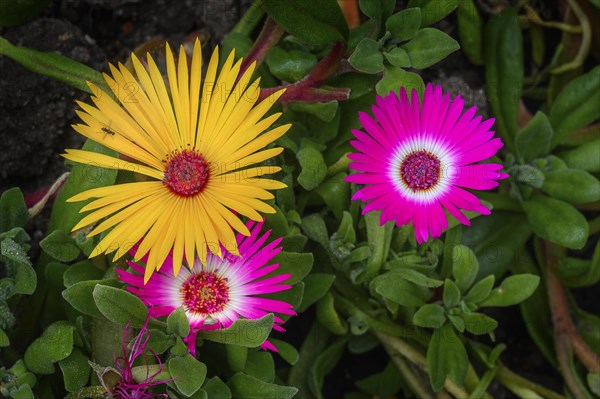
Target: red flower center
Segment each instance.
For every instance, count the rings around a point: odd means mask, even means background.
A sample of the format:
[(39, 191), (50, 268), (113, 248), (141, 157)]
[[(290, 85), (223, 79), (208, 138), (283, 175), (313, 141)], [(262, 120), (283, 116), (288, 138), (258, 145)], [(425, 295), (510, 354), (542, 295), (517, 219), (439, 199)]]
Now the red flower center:
[(410, 153), (407, 157), (405, 157), (400, 166), (400, 176), (409, 188), (414, 192), (427, 190), (434, 186), (440, 180), (440, 161), (433, 155), (429, 151), (421, 150)]
[(222, 311), (229, 300), (229, 292), (228, 279), (220, 277), (212, 272), (202, 271), (189, 277), (182, 285), (180, 291), (183, 296), (183, 304), (189, 311), (200, 314), (212, 314)]
[(175, 194), (185, 197), (192, 196), (202, 191), (208, 182), (209, 178), (210, 167), (202, 154), (198, 152), (187, 149), (168, 157), (164, 173), (163, 183)]

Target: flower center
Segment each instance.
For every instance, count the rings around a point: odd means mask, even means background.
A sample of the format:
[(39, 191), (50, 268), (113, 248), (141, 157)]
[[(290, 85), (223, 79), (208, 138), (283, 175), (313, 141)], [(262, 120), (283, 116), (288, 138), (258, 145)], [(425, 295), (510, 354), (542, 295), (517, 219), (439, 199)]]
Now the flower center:
[(186, 197), (194, 195), (202, 191), (208, 182), (210, 169), (208, 164), (203, 155), (198, 152), (187, 149), (168, 157), (164, 173), (163, 183), (173, 192), (178, 195)]
[(228, 279), (220, 277), (212, 272), (202, 271), (188, 278), (183, 284), (180, 290), (183, 296), (183, 304), (189, 311), (200, 314), (211, 314), (219, 312), (223, 310), (225, 306), (229, 301), (229, 292)]
[(414, 151), (404, 158), (400, 166), (400, 176), (409, 188), (414, 192), (427, 190), (434, 186), (440, 179), (440, 161), (433, 155), (429, 152), (424, 150)]

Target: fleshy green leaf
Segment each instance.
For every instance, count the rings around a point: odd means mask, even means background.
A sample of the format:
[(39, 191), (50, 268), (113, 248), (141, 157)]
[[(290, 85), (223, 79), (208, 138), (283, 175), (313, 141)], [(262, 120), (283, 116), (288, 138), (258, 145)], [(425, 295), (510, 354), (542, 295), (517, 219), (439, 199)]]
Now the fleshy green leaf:
[(68, 392), (76, 392), (85, 386), (88, 382), (91, 369), (88, 363), (88, 359), (79, 349), (74, 348), (70, 355), (66, 358), (58, 362), (63, 374), (63, 376), (65, 387)]
[(396, 47), (384, 53), (385, 57), (389, 63), (396, 67), (402, 68), (406, 68), (411, 66), (411, 61), (407, 51), (399, 47)]
[(600, 172), (600, 163), (598, 160), (598, 155), (600, 152), (600, 138), (597, 139), (584, 144), (561, 155), (564, 160), (569, 167), (586, 170), (586, 171), (595, 173)]
[(460, 0), (447, 0), (443, 1), (435, 0), (410, 0), (407, 7), (419, 7), (421, 10), (421, 27), (428, 26), (442, 19), (455, 10)]
[(460, 290), (456, 284), (452, 280), (446, 279), (444, 283), (443, 298), (444, 306), (449, 309), (459, 304), (461, 298), (461, 294)]
[(482, 301), (486, 299), (490, 294), (492, 290), (495, 280), (495, 275), (488, 275), (475, 284), (468, 292), (464, 297), (465, 301), (470, 302), (477, 304)]
[(557, 97), (553, 104), (549, 114), (549, 119), (554, 129), (554, 135), (552, 141), (553, 147), (560, 143), (571, 132), (587, 125), (600, 117), (600, 81), (600, 66), (597, 66), (587, 73), (578, 77), (567, 84)]
[(445, 310), (443, 307), (437, 304), (425, 304), (414, 314), (413, 319), (413, 323), (418, 326), (422, 327), (431, 328), (440, 328), (446, 322)]
[(325, 377), (337, 364), (343, 353), (347, 339), (348, 338), (342, 337), (336, 340), (335, 342), (330, 345), (321, 353), (317, 357), (310, 371), (309, 382), (309, 386), (313, 394), (315, 394), (320, 399), (324, 399), (321, 393), (323, 384)]
[(392, 271), (380, 275), (373, 279), (370, 284), (371, 289), (383, 297), (397, 304), (404, 306), (420, 306), (424, 304), (429, 295), (429, 290), (419, 286), (407, 280), (402, 275)]
[(441, 328), (434, 330), (432, 337), (427, 350), (427, 365), (431, 384), (434, 390), (438, 391), (443, 387), (447, 377), (454, 381), (457, 385), (462, 386), (467, 373), (469, 363), (467, 353), (460, 339), (454, 331), (451, 325), (447, 324)]
[(519, 303), (531, 296), (539, 284), (540, 279), (539, 276), (528, 274), (520, 274), (516, 275), (510, 276), (503, 280), (500, 286), (492, 290), (489, 296), (484, 301), (480, 302), (480, 306), (484, 307), (503, 306), (511, 306)]
[(24, 356), (25, 363), (28, 369), (37, 374), (52, 374), (55, 370), (53, 364), (68, 357), (71, 353), (73, 349), (73, 337), (74, 327), (63, 322), (57, 322), (47, 327), (42, 336), (36, 339), (27, 349)]
[(345, 41), (348, 36), (348, 27), (341, 10), (336, 0), (320, 0), (317, 8), (312, 0), (287, 0), (283, 2), (279, 0), (264, 0), (263, 5), (268, 14), (289, 33), (307, 43), (316, 45), (328, 43), (335, 41)]
[(231, 391), (227, 385), (218, 377), (213, 377), (213, 378), (206, 380), (204, 385), (202, 387), (203, 390), (207, 392), (209, 399), (232, 399)]
[(551, 241), (568, 248), (575, 249), (581, 249), (586, 243), (589, 233), (589, 226), (586, 219), (578, 210), (568, 203), (552, 198), (540, 195), (534, 195), (528, 200), (521, 203), (526, 212), (529, 221), (534, 232), (542, 238)]
[(233, 398), (246, 399), (266, 398), (273, 399), (290, 399), (298, 392), (298, 388), (277, 385), (265, 382), (243, 373), (236, 373), (227, 383), (227, 384), (231, 391)]
[(0, 197), (0, 215), (3, 215), (0, 219), (0, 234), (10, 230), (15, 227), (24, 227), (29, 219), (29, 215), (27, 207), (24, 201), (23, 194), (19, 188), (15, 187), (4, 191)]
[(376, 74), (384, 70), (383, 57), (379, 44), (371, 38), (364, 38), (358, 45), (348, 60), (351, 65), (357, 70), (369, 74)]
[(64, 290), (62, 293), (63, 298), (75, 309), (82, 313), (92, 317), (105, 318), (97, 307), (93, 297), (93, 292), (97, 285), (109, 285), (115, 287), (120, 285), (116, 280), (112, 279), (110, 280), (89, 280), (76, 283)]
[(69, 267), (63, 274), (63, 282), (65, 287), (69, 287), (77, 283), (82, 281), (93, 280), (100, 280), (105, 273), (93, 265), (92, 261), (86, 260), (71, 265)]
[(269, 352), (253, 350), (249, 350), (247, 359), (244, 371), (245, 373), (258, 379), (269, 383), (273, 383), (275, 376), (275, 365), (272, 354)]
[(80, 250), (73, 239), (69, 234), (62, 230), (57, 229), (53, 231), (40, 242), (40, 245), (43, 250), (52, 257), (62, 262), (69, 262), (77, 258), (80, 254)]
[(383, 25), (383, 21), (387, 19), (392, 13), (394, 9), (395, 4), (396, 0), (359, 0), (359, 6), (361, 11), (375, 23), (378, 34)]
[(384, 72), (383, 77), (376, 85), (376, 90), (379, 95), (384, 96), (392, 92), (398, 93), (401, 87), (404, 87), (408, 93), (412, 93), (413, 90), (417, 90), (420, 95), (424, 92), (425, 86), (421, 77), (417, 74), (412, 72), (408, 72), (400, 68), (390, 66), (386, 66)]
[(463, 245), (457, 245), (452, 248), (453, 268), (452, 272), (456, 282), (461, 291), (467, 290), (473, 283), (479, 271), (479, 264), (476, 256), (469, 248)]
[(190, 331), (190, 327), (188, 319), (184, 309), (181, 305), (167, 317), (167, 332), (171, 334), (175, 334), (182, 338), (187, 337)]
[(210, 331), (200, 331), (199, 337), (212, 341), (227, 344), (232, 344), (251, 348), (256, 347), (263, 343), (267, 338), (272, 329), (274, 317), (272, 313), (255, 320), (247, 319), (240, 319), (236, 321), (227, 329)]
[(431, 66), (440, 61), (453, 52), (460, 48), (459, 43), (445, 33), (438, 29), (430, 28), (425, 28), (418, 31), (412, 40), (401, 47), (407, 52), (410, 58), (412, 68), (419, 69), (423, 69)]
[(483, 36), (483, 20), (475, 4), (474, 0), (461, 0), (458, 5), (457, 18), (458, 32), (462, 50), (472, 64), (479, 65), (483, 65), (483, 46), (482, 42)]
[(528, 162), (536, 158), (544, 156), (549, 153), (553, 134), (552, 126), (546, 115), (542, 112), (537, 112), (535, 115), (522, 130), (517, 133), (515, 140), (516, 149), (522, 161)]
[(93, 297), (99, 311), (109, 320), (117, 324), (124, 325), (130, 322), (132, 326), (139, 327), (144, 323), (148, 314), (148, 309), (140, 299), (134, 295), (122, 289), (103, 285), (97, 285), (93, 290)]
[(402, 41), (411, 39), (417, 32), (421, 24), (421, 8), (407, 8), (394, 14), (387, 19), (386, 24), (386, 29), (391, 33), (393, 38)]
[(184, 356), (171, 358), (168, 363), (168, 368), (176, 386), (179, 391), (188, 397), (198, 391), (204, 382), (207, 372), (207, 367), (192, 356), (188, 354)]
[(322, 273), (309, 274), (304, 280), (305, 288), (301, 304), (296, 311), (300, 313), (305, 311), (309, 307), (316, 302), (326, 294), (331, 286), (335, 278), (335, 275)]
[(593, 202), (600, 200), (600, 181), (592, 175), (584, 170), (567, 168), (546, 172), (544, 182), (541, 189), (556, 199), (563, 200), (573, 204), (579, 204)]
[(269, 53), (266, 61), (270, 71), (274, 76), (283, 81), (291, 82), (295, 82), (303, 78), (317, 62), (317, 58), (312, 54), (307, 52), (296, 50), (287, 51), (279, 47), (274, 47)]
[(299, 358), (299, 354), (295, 347), (288, 343), (287, 342), (272, 338), (270, 341), (277, 349), (279, 351), (277, 352), (288, 364), (293, 365), (297, 362)]
[(301, 167), (301, 171), (297, 179), (299, 184), (305, 189), (309, 191), (317, 187), (323, 180), (326, 176), (327, 172), (327, 166), (321, 152), (312, 146), (302, 146), (300, 150), (297, 152), (296, 156)]
[(291, 274), (290, 279), (286, 280), (285, 284), (292, 285), (302, 280), (310, 271), (313, 265), (314, 257), (312, 253), (300, 253), (282, 251), (274, 257), (271, 263), (277, 263), (280, 265), (276, 272), (280, 275), (285, 274)]
[(469, 332), (476, 335), (488, 334), (493, 332), (496, 328), (498, 326), (498, 322), (492, 318), (484, 314), (480, 313), (463, 313), (461, 316), (464, 321), (465, 329)]
[(317, 320), (330, 332), (337, 335), (344, 335), (348, 330), (348, 325), (339, 315), (336, 309), (333, 295), (328, 291), (317, 303)]

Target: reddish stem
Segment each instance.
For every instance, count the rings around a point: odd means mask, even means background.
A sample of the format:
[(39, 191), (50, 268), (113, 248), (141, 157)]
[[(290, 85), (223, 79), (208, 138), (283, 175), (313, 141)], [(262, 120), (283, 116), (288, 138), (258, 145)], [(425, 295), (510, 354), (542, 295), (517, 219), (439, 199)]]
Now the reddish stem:
[(572, 320), (569, 308), (565, 289), (555, 273), (555, 269), (558, 257), (557, 251), (562, 250), (549, 242), (543, 242), (544, 255), (546, 266), (546, 280), (548, 294), (554, 327), (555, 343), (558, 359), (562, 373), (566, 383), (574, 394), (579, 397), (581, 393), (575, 377), (572, 373), (569, 360), (571, 351), (573, 351), (576, 356), (587, 369), (593, 373), (600, 373), (600, 358), (579, 335)]
[(264, 60), (271, 48), (277, 44), (285, 32), (282, 27), (274, 21), (271, 17), (267, 17), (264, 25), (260, 33), (252, 47), (246, 56), (245, 56), (241, 66), (240, 77), (246, 69), (255, 61), (258, 67)]
[(260, 95), (260, 101), (271, 94), (282, 89), (286, 89), (286, 91), (279, 99), (280, 102), (296, 101), (297, 102), (319, 102), (335, 100), (348, 100), (350, 93), (350, 89), (343, 88), (321, 89), (316, 88), (323, 83), (333, 75), (336, 71), (340, 61), (346, 50), (346, 45), (341, 42), (335, 42), (327, 55), (317, 63), (305, 77), (298, 81), (292, 84), (287, 84), (271, 88), (262, 89)]

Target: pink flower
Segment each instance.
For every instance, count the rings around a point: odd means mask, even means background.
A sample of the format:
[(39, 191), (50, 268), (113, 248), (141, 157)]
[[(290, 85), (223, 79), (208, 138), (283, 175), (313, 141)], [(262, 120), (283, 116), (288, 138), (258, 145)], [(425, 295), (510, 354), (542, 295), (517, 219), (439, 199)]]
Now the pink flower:
[(377, 104), (372, 107), (374, 118), (362, 112), (358, 117), (365, 131), (353, 130), (355, 138), (350, 144), (358, 151), (348, 155), (353, 162), (348, 166), (358, 172), (347, 177), (348, 182), (365, 185), (353, 196), (353, 200), (361, 200), (367, 203), (362, 214), (376, 210), (381, 210), (380, 222), (394, 221), (398, 227), (413, 222), (416, 240), (420, 243), (440, 236), (448, 226), (445, 210), (465, 225), (471, 224), (461, 210), (490, 214), (490, 210), (473, 194), (463, 189), (488, 190), (498, 186), (497, 180), (507, 178), (500, 164), (474, 164), (494, 155), (504, 145), (499, 138), (493, 138), (494, 132), (489, 130), (494, 122), (494, 118), (482, 121), (480, 116), (474, 118), (477, 109), (473, 107), (464, 112), (464, 102), (459, 95), (452, 101), (448, 93), (443, 96), (441, 86), (427, 85), (421, 105), (417, 94), (414, 90), (409, 101), (405, 88), (401, 88), (399, 97), (393, 92), (384, 97), (377, 96)]
[[(186, 340), (190, 352), (194, 355), (196, 338), (199, 330), (210, 330), (227, 328), (240, 318), (257, 319), (271, 313), (275, 314), (274, 330), (284, 331), (281, 325), (283, 321), (277, 314), (295, 315), (291, 305), (283, 301), (262, 297), (261, 295), (287, 290), (292, 286), (282, 283), (290, 278), (291, 274), (273, 274), (280, 265), (267, 263), (283, 249), (278, 246), (282, 239), (277, 239), (262, 247), (270, 236), (270, 231), (260, 235), (263, 224), (250, 221), (246, 225), (251, 233), (248, 237), (238, 234), (236, 238), (238, 245), (240, 256), (232, 255), (223, 248), (223, 259), (209, 253), (205, 266), (197, 258), (192, 270), (183, 266), (176, 277), (173, 273), (172, 256), (168, 257), (160, 269), (145, 285), (143, 280), (144, 266), (127, 261), (133, 271), (118, 270), (119, 278), (128, 285), (127, 290), (139, 297), (148, 307), (150, 317), (167, 316), (182, 305), (189, 320), (191, 331)], [(261, 347), (276, 350), (273, 345), (266, 340)]]

